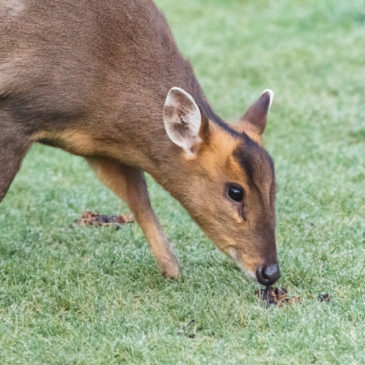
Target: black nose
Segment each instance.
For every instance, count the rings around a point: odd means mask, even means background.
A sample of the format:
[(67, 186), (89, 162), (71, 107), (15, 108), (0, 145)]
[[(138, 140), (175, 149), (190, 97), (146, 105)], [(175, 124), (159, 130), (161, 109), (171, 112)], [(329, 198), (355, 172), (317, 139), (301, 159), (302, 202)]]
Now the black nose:
[(277, 263), (276, 263), (266, 266), (261, 266), (257, 269), (256, 274), (257, 279), (261, 284), (266, 285), (271, 285), (277, 281), (280, 277), (281, 275), (279, 267)]

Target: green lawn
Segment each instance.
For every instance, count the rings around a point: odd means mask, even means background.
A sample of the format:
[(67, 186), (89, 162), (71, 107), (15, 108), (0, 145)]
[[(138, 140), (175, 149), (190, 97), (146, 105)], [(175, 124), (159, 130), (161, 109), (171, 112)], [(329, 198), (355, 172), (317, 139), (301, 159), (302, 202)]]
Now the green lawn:
[[(143, 364), (365, 364), (365, 5), (365, 0), (159, 0), (158, 4), (167, 16), (182, 52), (191, 59), (199, 80), (216, 111), (223, 117), (232, 120), (240, 116), (264, 88), (274, 89), (275, 97), (265, 141), (276, 163), (278, 185), (277, 206), (277, 238), (282, 277), (277, 285), (287, 287), (290, 294), (302, 297), (302, 303), (267, 310), (254, 293), (259, 284), (246, 281), (243, 275), (204, 235), (177, 202), (150, 179), (149, 183), (153, 205), (175, 248), (183, 270), (183, 277), (177, 281), (166, 281), (161, 277), (141, 231), (136, 225), (128, 225), (119, 230), (73, 227), (72, 222), (86, 210), (113, 214), (127, 211), (127, 207), (96, 180), (84, 161), (58, 150), (34, 145), (0, 209), (0, 364), (111, 364), (118, 363)], [(319, 293), (329, 293), (333, 299), (329, 304), (315, 299)]]

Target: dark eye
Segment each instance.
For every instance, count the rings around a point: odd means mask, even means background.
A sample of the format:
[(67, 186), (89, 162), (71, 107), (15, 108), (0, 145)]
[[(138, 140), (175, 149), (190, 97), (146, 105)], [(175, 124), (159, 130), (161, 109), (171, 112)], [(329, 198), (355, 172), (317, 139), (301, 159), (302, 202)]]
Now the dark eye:
[(228, 196), (233, 200), (237, 202), (242, 202), (242, 201), (244, 197), (244, 191), (242, 187), (238, 185), (229, 185), (228, 190)]

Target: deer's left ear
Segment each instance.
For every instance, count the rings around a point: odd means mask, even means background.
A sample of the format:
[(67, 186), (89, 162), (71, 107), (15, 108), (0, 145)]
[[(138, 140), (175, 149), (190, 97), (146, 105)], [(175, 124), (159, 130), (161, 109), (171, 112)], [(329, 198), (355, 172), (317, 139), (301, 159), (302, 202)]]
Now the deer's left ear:
[(247, 111), (241, 119), (243, 130), (245, 126), (255, 132), (260, 136), (262, 135), (266, 127), (267, 121), (267, 115), (271, 106), (273, 99), (274, 94), (272, 90), (267, 89), (263, 92), (259, 98), (255, 103), (251, 105)]
[(191, 95), (182, 89), (174, 86), (169, 92), (166, 99), (164, 107), (163, 116), (166, 132), (171, 141), (183, 149), (187, 155), (194, 155), (198, 146), (201, 142), (200, 132), (202, 125), (202, 116), (199, 108)]

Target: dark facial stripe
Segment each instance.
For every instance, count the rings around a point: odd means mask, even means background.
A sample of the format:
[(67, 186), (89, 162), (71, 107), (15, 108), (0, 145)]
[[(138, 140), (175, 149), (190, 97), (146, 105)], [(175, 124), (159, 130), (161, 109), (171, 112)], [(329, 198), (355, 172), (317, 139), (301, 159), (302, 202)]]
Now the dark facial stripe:
[(261, 147), (244, 133), (241, 136), (242, 140), (242, 144), (234, 150), (233, 155), (240, 164), (244, 170), (247, 177), (249, 183), (256, 185), (257, 183), (261, 183), (260, 179), (260, 175), (258, 170), (264, 169), (265, 164), (269, 164), (272, 176), (274, 173), (274, 166), (273, 161), (269, 154)]
[(264, 157), (269, 163), (273, 173), (274, 169), (272, 159), (269, 154), (246, 134), (243, 132), (238, 132), (233, 129), (218, 116), (213, 110), (209, 104), (205, 101), (200, 101), (199, 103), (201, 112), (210, 120), (217, 124), (224, 130), (232, 136), (237, 138), (242, 139), (242, 146), (238, 148), (234, 151), (234, 156), (240, 163), (244, 169), (247, 175), (253, 180), (254, 164), (253, 155), (260, 155)]
[(254, 167), (253, 162), (251, 158), (242, 147), (239, 147), (234, 150), (233, 155), (240, 164), (244, 170), (248, 180), (249, 184), (252, 184), (253, 182)]

